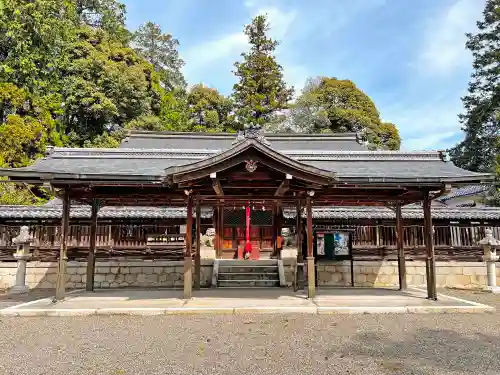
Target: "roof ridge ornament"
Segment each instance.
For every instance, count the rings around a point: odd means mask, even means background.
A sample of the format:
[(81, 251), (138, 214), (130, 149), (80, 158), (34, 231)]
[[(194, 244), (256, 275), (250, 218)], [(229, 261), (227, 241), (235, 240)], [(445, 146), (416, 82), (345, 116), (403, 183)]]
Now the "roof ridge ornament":
[(451, 158), (449, 152), (446, 150), (439, 150), (439, 155), (442, 160), (442, 161), (446, 162), (450, 162), (451, 160)]
[(244, 129), (238, 131), (236, 139), (232, 144), (236, 143), (250, 139), (254, 139), (267, 146), (270, 146), (270, 142), (265, 138), (263, 128), (259, 125), (249, 124), (244, 126)]
[(364, 131), (359, 131), (357, 132), (356, 133), (356, 142), (361, 145), (367, 147), (369, 143), (366, 138), (366, 135)]

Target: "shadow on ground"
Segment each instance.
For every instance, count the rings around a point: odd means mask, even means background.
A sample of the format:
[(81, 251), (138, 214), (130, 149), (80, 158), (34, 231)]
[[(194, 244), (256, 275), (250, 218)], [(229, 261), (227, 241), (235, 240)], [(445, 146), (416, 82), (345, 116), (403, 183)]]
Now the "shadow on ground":
[[(500, 367), (500, 337), (478, 331), (468, 335), (460, 334), (455, 331), (446, 329), (435, 329), (421, 328), (400, 340), (391, 338), (390, 334), (386, 335), (381, 333), (361, 333), (352, 337), (352, 344), (344, 348), (341, 352), (341, 356), (349, 356), (368, 357), (375, 361), (382, 368), (389, 373), (404, 373), (420, 375), (427, 375), (433, 373), (464, 373), (477, 374), (479, 368), (491, 370), (491, 374), (497, 374)], [(328, 351), (325, 357), (335, 355), (336, 351)], [(446, 315), (442, 315), (442, 319), (446, 319)]]

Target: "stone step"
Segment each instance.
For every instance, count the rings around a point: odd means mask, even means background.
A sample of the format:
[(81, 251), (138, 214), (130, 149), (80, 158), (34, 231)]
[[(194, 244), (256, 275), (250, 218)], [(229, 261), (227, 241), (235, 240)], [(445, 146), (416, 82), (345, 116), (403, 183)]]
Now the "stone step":
[(274, 259), (260, 260), (253, 260), (233, 259), (235, 260), (227, 259), (223, 259), (219, 260), (219, 266), (272, 266), (276, 266), (276, 268), (278, 264), (278, 260)]
[(225, 287), (240, 288), (263, 287), (279, 287), (279, 279), (267, 280), (222, 280), (218, 279), (218, 287)]
[(227, 266), (219, 265), (219, 273), (277, 273), (278, 271), (278, 267), (276, 266)]
[(234, 272), (229, 273), (218, 273), (219, 280), (274, 280), (279, 279), (279, 274), (276, 272), (260, 273), (250, 272), (252, 273)]

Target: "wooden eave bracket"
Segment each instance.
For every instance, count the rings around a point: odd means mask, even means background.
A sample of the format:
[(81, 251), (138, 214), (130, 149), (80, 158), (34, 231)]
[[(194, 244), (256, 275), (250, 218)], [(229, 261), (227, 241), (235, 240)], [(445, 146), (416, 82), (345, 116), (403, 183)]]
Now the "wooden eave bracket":
[(217, 177), (215, 172), (213, 173), (211, 173), (210, 176), (212, 180), (212, 185), (215, 192), (218, 196), (224, 196), (224, 193), (221, 185), (220, 182)]
[(444, 195), (448, 194), (451, 190), (452, 188), (451, 184), (448, 183), (443, 186), (439, 192), (434, 193), (430, 194), (430, 199), (433, 200), (443, 195)]
[(287, 179), (283, 181), (282, 182), (277, 189), (274, 195), (277, 196), (282, 196), (289, 190), (290, 186), (290, 181), (291, 180)]

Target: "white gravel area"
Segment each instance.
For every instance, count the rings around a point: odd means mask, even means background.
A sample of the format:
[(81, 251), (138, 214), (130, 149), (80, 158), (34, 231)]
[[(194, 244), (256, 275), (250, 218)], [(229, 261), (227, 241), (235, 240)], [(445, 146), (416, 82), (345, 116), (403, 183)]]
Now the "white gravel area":
[[(55, 318), (0, 318), (0, 374), (134, 374), (253, 374), (417, 374), (495, 374), (500, 374), (500, 313), (474, 314), (404, 314), (316, 316), (312, 315), (253, 315), (155, 316), (150, 317), (106, 316)], [(500, 296), (488, 294), (447, 290), (446, 294), (500, 307)]]

